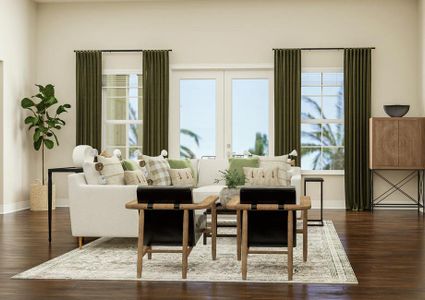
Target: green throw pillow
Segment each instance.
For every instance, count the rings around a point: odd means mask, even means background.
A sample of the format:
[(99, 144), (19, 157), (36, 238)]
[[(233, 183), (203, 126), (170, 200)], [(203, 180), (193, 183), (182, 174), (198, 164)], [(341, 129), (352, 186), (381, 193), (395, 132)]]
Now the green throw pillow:
[(129, 159), (124, 159), (126, 160), (122, 160), (121, 163), (124, 170), (125, 171), (135, 171), (139, 170), (139, 168), (137, 162)]
[(245, 178), (244, 172), (243, 169), (244, 167), (257, 168), (259, 167), (259, 158), (230, 158), (229, 161), (229, 171), (236, 171), (241, 177)]
[(193, 167), (190, 160), (188, 159), (168, 159), (168, 162), (170, 166), (170, 169), (181, 169), (190, 168), (192, 172), (193, 177), (196, 179), (197, 177), (196, 171)]

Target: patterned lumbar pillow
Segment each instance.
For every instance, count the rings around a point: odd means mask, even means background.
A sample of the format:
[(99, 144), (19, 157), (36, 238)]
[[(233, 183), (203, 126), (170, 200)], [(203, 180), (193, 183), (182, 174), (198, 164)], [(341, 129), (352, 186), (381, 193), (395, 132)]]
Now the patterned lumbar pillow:
[(136, 170), (134, 171), (124, 171), (124, 176), (125, 184), (128, 185), (140, 185), (147, 186), (148, 184), (147, 180), (142, 171), (140, 170)]
[(140, 163), (146, 167), (148, 174), (148, 182), (152, 182), (152, 185), (163, 186), (167, 186), (171, 185), (171, 178), (168, 171), (170, 167), (167, 161), (163, 156), (153, 157), (143, 155), (143, 159)]
[(246, 185), (251, 186), (281, 186), (281, 184), (278, 175), (278, 168), (251, 168), (245, 167), (243, 168), (246, 181)]
[(97, 158), (98, 162), (102, 163), (103, 164), (103, 168), (100, 172), (106, 179), (107, 184), (110, 185), (123, 185), (125, 184), (124, 179), (124, 170), (119, 159), (115, 156), (111, 157), (105, 157), (101, 155), (100, 154)]
[(193, 171), (189, 168), (184, 168), (182, 169), (170, 169), (168, 170), (171, 178), (172, 184), (174, 186), (183, 186), (192, 187), (195, 185), (195, 181), (192, 172)]
[(269, 168), (278, 168), (278, 171), (279, 185), (285, 186), (289, 185), (289, 184), (291, 177), (288, 171), (290, 171), (291, 167), (291, 166), (288, 162), (288, 155), (281, 155), (283, 156), (268, 157), (258, 156), (254, 156), (259, 158), (259, 167), (264, 169)]

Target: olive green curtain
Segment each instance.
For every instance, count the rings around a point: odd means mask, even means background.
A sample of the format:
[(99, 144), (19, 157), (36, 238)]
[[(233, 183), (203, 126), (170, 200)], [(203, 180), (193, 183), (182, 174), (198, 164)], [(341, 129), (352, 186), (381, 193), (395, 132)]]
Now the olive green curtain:
[(345, 106), (344, 110), (345, 118), (345, 189), (346, 207), (348, 210), (361, 211), (370, 209), (370, 175), (368, 167), (369, 163), (369, 119), (371, 115), (371, 49), (360, 48), (344, 50), (344, 94)]
[[(280, 155), (287, 154), (295, 148), (300, 155), (301, 109), (301, 49), (276, 49), (274, 55), (274, 115), (275, 155)], [(298, 166), (301, 159), (297, 159)]]
[(143, 52), (143, 149), (143, 153), (149, 155), (159, 155), (162, 149), (168, 150), (169, 98), (169, 51), (163, 50), (148, 50)]
[(101, 51), (76, 51), (76, 111), (77, 115), (76, 120), (76, 145), (89, 145), (101, 151), (102, 121), (102, 55)]

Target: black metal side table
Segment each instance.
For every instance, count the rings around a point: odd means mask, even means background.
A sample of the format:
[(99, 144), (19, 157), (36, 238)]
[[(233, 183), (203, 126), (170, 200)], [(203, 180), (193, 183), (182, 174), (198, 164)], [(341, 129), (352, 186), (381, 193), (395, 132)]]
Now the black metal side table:
[[(324, 225), (323, 220), (323, 185), (324, 179), (321, 177), (305, 177), (304, 180), (304, 196), (308, 195), (307, 194), (306, 187), (308, 182), (315, 182), (320, 183), (320, 219), (308, 219), (308, 226), (322, 226)], [(315, 223), (310, 223), (313, 222)]]
[(79, 173), (83, 172), (83, 168), (73, 167), (64, 167), (60, 168), (52, 168), (48, 169), (48, 235), (49, 244), (51, 241), (51, 234), (52, 214), (52, 174), (55, 173)]

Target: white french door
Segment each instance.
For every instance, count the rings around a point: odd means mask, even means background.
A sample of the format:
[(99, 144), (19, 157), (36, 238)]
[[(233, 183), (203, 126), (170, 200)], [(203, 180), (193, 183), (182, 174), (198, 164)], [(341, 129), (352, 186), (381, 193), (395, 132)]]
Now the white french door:
[(236, 71), (224, 71), (225, 82), (224, 86), (225, 110), (225, 130), (224, 134), (225, 144), (225, 154), (227, 158), (237, 155), (244, 155), (248, 152), (261, 155), (269, 155), (273, 147), (273, 75), (271, 70), (240, 70)]
[(173, 70), (172, 75), (170, 110), (170, 157), (194, 157), (198, 158), (207, 157), (227, 158), (236, 155), (242, 155), (249, 151), (264, 155), (272, 154), (273, 144), (273, 77), (272, 70)]

